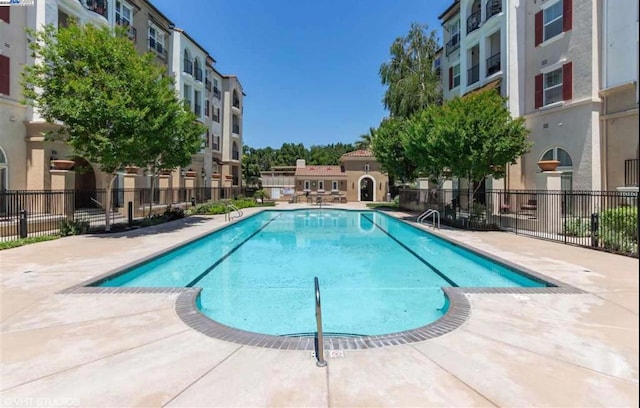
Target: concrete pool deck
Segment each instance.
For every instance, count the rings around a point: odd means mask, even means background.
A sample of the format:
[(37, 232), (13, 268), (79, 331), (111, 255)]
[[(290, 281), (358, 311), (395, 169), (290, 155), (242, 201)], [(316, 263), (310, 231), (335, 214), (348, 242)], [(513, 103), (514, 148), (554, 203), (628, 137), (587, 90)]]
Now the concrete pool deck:
[[(472, 316), (459, 328), (442, 336), (418, 343), (365, 350), (347, 350), (328, 357), (328, 367), (319, 369), (309, 351), (267, 349), (226, 342), (206, 336), (188, 327), (175, 313), (176, 294), (57, 294), (62, 290), (225, 224), (223, 216), (197, 217), (123, 234), (68, 237), (0, 252), (0, 393), (3, 406), (391, 406), (639, 406), (638, 395), (638, 260), (631, 258), (499, 232), (473, 232), (442, 229), (439, 233), (582, 289), (586, 294), (468, 294)], [(350, 204), (331, 207), (357, 208)], [(301, 209), (304, 205), (282, 205)], [(245, 210), (246, 215), (258, 210)]]

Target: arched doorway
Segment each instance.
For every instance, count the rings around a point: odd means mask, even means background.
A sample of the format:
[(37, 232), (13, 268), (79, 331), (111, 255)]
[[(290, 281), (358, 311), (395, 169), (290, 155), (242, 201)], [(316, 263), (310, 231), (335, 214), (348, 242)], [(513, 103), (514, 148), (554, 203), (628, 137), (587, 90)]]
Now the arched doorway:
[(97, 206), (97, 204), (91, 200), (96, 198), (96, 182), (94, 170), (88, 161), (80, 157), (74, 157), (73, 159), (75, 163), (73, 170), (76, 172), (75, 177), (75, 208), (93, 208)]
[(374, 188), (375, 184), (375, 180), (369, 176), (362, 176), (359, 181), (359, 201), (375, 201), (375, 193)]

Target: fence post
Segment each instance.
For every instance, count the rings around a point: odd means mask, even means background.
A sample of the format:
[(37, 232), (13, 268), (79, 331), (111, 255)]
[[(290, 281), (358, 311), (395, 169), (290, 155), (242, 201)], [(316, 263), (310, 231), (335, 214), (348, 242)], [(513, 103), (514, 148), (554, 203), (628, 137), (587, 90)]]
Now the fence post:
[(591, 216), (591, 246), (593, 247), (597, 247), (598, 245), (598, 241), (599, 219), (599, 214), (597, 213), (592, 213)]
[(19, 226), (19, 234), (20, 238), (27, 238), (27, 211), (23, 209), (23, 210), (20, 211)]
[(128, 214), (128, 225), (131, 226), (133, 219), (133, 203), (132, 201), (128, 201), (127, 216)]

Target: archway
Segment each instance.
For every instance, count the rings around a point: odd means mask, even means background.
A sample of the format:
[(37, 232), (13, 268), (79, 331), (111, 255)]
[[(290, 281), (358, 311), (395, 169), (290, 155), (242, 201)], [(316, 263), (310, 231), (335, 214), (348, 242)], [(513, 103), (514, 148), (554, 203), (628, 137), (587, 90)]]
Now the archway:
[(359, 186), (359, 192), (358, 196), (360, 201), (375, 201), (375, 191), (374, 187), (375, 185), (375, 181), (372, 177), (368, 176), (362, 176), (359, 180), (358, 184)]
[(96, 198), (96, 183), (95, 174), (93, 168), (88, 161), (80, 157), (74, 157), (73, 159), (75, 163), (73, 170), (76, 172), (75, 177), (75, 208), (91, 208), (96, 207), (96, 203), (91, 200)]

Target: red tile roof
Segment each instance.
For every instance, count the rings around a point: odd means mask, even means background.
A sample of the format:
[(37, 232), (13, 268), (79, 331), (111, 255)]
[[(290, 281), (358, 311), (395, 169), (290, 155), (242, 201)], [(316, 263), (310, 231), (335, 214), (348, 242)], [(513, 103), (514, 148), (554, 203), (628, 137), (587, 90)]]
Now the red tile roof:
[(312, 165), (301, 168), (297, 168), (294, 176), (317, 176), (340, 177), (347, 177), (346, 173), (341, 171), (341, 166)]
[(355, 151), (349, 152), (342, 155), (341, 157), (374, 157), (374, 153), (369, 150), (357, 150)]

